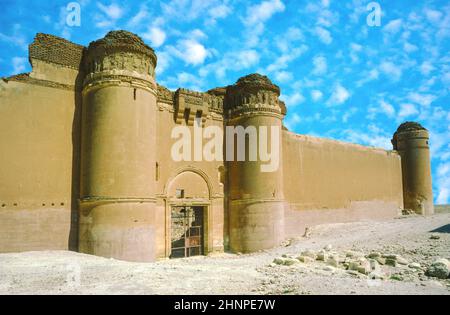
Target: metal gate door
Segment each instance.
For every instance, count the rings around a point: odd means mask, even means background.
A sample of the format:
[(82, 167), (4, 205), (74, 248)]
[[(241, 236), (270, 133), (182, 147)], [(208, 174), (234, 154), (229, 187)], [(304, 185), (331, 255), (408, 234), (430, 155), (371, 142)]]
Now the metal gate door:
[(199, 255), (203, 255), (203, 207), (196, 207), (174, 206), (171, 210), (171, 254), (170, 258), (181, 258)]

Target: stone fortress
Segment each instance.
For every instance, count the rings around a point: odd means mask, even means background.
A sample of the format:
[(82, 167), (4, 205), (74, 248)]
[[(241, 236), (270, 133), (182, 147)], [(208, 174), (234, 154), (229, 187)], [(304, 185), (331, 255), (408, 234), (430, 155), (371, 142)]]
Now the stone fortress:
[[(114, 31), (85, 47), (51, 35), (38, 34), (28, 50), (32, 71), (0, 80), (0, 252), (47, 250), (68, 250), (131, 261), (149, 261), (169, 257), (184, 257), (228, 250), (234, 252), (252, 252), (277, 246), (285, 239), (304, 235), (306, 227), (324, 223), (384, 219), (399, 216), (404, 208), (422, 214), (433, 214), (428, 131), (417, 123), (403, 123), (394, 134), (392, 151), (291, 133), (281, 125), (287, 109), (279, 99), (280, 91), (267, 77), (255, 74), (241, 78), (235, 84), (203, 93), (180, 89), (173, 92), (155, 82), (156, 54), (137, 35), (124, 31)], [(260, 161), (189, 161), (175, 162), (171, 157), (171, 130), (178, 125), (192, 127), (198, 118), (203, 126), (249, 126), (272, 125), (282, 127), (280, 168), (274, 172), (260, 172)]]

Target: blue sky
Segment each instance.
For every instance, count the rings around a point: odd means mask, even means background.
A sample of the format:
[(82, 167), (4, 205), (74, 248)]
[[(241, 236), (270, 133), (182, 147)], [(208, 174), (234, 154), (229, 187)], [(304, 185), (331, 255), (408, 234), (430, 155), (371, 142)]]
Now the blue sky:
[(234, 83), (239, 77), (249, 73), (257, 72), (268, 75), (281, 89), (289, 111), (284, 124), (296, 132), (391, 149), (390, 139), (399, 124), (406, 120), (418, 121), (430, 130), (434, 195), (436, 203), (450, 203), (450, 3), (446, 0), (432, 1), (392, 0), (376, 1), (382, 9), (381, 26), (369, 26), (367, 22), (367, 5), (372, 1), (356, 0), (332, 0), (314, 1), (282, 0), (248, 1), (238, 0), (220, 1), (210, 0), (134, 1), (85, 0), (77, 1), (81, 8), (81, 26), (70, 27), (66, 22), (68, 1), (0, 0), (0, 77), (30, 71), (27, 56), (28, 45), (37, 32), (54, 34), (84, 45), (105, 35), (109, 30), (124, 29), (137, 33), (156, 50), (158, 57), (157, 78), (159, 83), (173, 89), (181, 87), (204, 91), (214, 87)]

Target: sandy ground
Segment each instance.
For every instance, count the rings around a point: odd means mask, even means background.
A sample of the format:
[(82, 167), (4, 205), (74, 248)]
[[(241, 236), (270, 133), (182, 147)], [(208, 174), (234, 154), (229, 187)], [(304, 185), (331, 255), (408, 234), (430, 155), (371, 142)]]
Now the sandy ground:
[[(450, 294), (450, 279), (440, 280), (426, 276), (424, 270), (437, 258), (450, 258), (450, 213), (445, 212), (428, 217), (412, 215), (383, 222), (365, 222), (324, 225), (313, 228), (309, 237), (295, 239), (278, 248), (249, 255), (217, 254), (207, 257), (195, 257), (186, 259), (168, 260), (145, 264), (124, 262), (65, 251), (54, 251), (0, 254), (0, 294), (205, 294), (424, 294)], [(296, 263), (291, 266), (273, 265), (274, 258), (285, 256), (295, 257), (305, 250), (317, 251), (329, 245), (333, 252), (344, 256), (349, 249), (367, 254), (374, 251), (400, 255), (410, 263), (421, 263), (421, 268), (413, 269), (404, 264), (396, 267), (380, 266), (387, 279), (373, 281), (366, 275), (328, 266), (325, 262)]]

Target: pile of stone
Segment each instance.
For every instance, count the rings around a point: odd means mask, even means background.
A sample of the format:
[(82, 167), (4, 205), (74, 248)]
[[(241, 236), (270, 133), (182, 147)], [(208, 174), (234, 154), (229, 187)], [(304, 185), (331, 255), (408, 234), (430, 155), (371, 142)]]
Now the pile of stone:
[[(274, 259), (272, 266), (278, 265), (291, 266), (301, 263), (306, 264), (325, 264), (328, 271), (339, 270), (344, 270), (351, 275), (358, 276), (364, 275), (371, 279), (382, 279), (403, 280), (402, 274), (412, 274), (425, 275), (442, 279), (448, 279), (450, 272), (450, 268), (449, 261), (445, 259), (440, 259), (431, 264), (428, 269), (424, 268), (417, 262), (410, 262), (400, 255), (375, 252), (367, 254), (361, 252), (350, 250), (342, 254), (332, 250), (332, 246), (328, 245), (320, 251), (306, 250), (297, 256), (293, 255), (285, 255)], [(406, 271), (395, 272), (397, 267)]]

